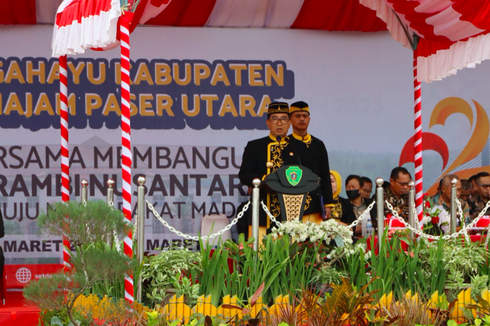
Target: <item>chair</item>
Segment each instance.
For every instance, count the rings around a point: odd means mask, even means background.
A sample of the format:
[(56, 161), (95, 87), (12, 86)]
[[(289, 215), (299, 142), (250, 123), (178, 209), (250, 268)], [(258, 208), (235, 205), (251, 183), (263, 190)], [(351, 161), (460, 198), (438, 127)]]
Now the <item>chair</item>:
[[(204, 216), (201, 222), (201, 237), (206, 236), (217, 233), (223, 229), (228, 225), (229, 225), (229, 221), (225, 214), (220, 214), (218, 215), (208, 215)], [(221, 241), (224, 242), (228, 239), (232, 239), (230, 230), (226, 230), (221, 236)], [(220, 237), (216, 237), (206, 241), (212, 246), (217, 245)]]

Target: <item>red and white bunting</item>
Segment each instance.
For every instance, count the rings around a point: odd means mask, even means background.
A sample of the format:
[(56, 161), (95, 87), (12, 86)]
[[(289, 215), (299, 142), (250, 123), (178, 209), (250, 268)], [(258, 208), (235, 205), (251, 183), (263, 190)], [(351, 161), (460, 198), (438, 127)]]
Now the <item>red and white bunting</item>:
[(490, 58), (490, 4), (486, 1), (478, 0), (472, 1), (462, 0), (360, 0), (361, 4), (375, 11), (378, 17), (384, 21), (393, 38), (409, 48), (410, 45), (399, 21), (406, 27), (410, 36), (417, 34), (420, 38), (417, 51), (418, 80), (428, 82), (441, 79), (447, 76), (455, 74), (458, 70), (467, 67), (473, 67), (482, 61)]
[(117, 26), (118, 20), (121, 15), (120, 0), (64, 0), (58, 9), (56, 16), (52, 42), (52, 56), (57, 57), (63, 55), (71, 55), (84, 53), (86, 49), (95, 48), (105, 48), (113, 46), (117, 43)]

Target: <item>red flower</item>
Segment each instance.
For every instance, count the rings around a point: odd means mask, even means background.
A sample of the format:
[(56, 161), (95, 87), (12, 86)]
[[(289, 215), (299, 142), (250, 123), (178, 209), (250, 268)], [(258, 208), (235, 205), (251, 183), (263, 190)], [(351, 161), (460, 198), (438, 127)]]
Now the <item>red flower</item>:
[(426, 201), (425, 204), (426, 209), (427, 208), (431, 208), (431, 205), (429, 201)]
[(434, 225), (439, 223), (439, 217), (437, 216), (433, 216), (431, 220), (432, 224), (434, 224)]

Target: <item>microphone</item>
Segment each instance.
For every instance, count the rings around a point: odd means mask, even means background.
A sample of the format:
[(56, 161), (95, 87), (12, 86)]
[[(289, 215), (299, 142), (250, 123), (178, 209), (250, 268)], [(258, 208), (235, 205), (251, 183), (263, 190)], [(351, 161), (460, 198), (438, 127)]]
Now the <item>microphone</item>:
[[(299, 165), (303, 166), (300, 156), (294, 151), (292, 151), (288, 154), (291, 156), (295, 156), (295, 157), (299, 163)], [(281, 140), (281, 136), (277, 136), (276, 139), (279, 144)], [(289, 137), (286, 137), (286, 141), (288, 141)]]
[(303, 165), (300, 157), (295, 151), (294, 154), (296, 157), (298, 161), (300, 166), (304, 166)]

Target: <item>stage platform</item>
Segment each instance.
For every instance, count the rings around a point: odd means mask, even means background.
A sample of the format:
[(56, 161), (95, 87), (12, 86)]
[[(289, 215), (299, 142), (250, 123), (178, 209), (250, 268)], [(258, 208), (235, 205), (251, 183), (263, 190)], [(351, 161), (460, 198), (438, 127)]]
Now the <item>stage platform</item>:
[(37, 307), (29, 304), (25, 302), (24, 298), (21, 291), (7, 291), (6, 296), (5, 304), (0, 304), (0, 326), (35, 326), (39, 325), (39, 317), (40, 309)]

